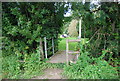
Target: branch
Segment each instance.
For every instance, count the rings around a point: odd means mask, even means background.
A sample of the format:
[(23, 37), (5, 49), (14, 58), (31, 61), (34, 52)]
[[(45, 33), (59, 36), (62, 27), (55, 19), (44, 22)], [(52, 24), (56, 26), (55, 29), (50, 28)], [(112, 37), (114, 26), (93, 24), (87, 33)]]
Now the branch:
[(89, 42), (93, 39), (93, 37), (99, 32), (97, 31), (101, 31), (99, 30), (102, 28), (98, 29), (90, 39)]

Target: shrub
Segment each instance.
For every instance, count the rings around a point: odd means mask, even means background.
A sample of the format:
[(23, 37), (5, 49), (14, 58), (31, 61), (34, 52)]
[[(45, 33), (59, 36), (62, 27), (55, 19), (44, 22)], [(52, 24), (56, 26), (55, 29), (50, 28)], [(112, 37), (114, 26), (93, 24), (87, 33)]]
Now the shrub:
[(18, 60), (16, 56), (14, 55), (15, 56), (11, 55), (10, 56), (4, 57), (2, 61), (2, 76), (3, 74), (2, 78), (11, 78), (11, 79), (15, 78), (19, 78), (19, 77), (21, 74), (21, 70), (20, 69), (21, 65), (19, 61), (18, 63)]
[(106, 50), (101, 53), (103, 53), (102, 56), (101, 56), (97, 58), (90, 57), (88, 52), (84, 51), (85, 52), (81, 51), (81, 54), (76, 64), (74, 64), (70, 63), (70, 66), (65, 66), (64, 69), (64, 73), (62, 73), (68, 77), (68, 78), (73, 79), (117, 79), (118, 77), (118, 75), (117, 68), (113, 67), (110, 65), (109, 65), (107, 61), (103, 60), (102, 59), (105, 55), (107, 51)]
[[(24, 79), (29, 79), (35, 76), (43, 74), (42, 73), (42, 69), (43, 71), (46, 67), (45, 65), (46, 63), (40, 61), (40, 54), (38, 50), (36, 51), (38, 52), (29, 54), (22, 55), (21, 53), (17, 52), (15, 53), (17, 54), (6, 56), (8, 57), (4, 57), (2, 66), (3, 70), (3, 78), (12, 79), (21, 79), (19, 78)], [(21, 55), (24, 59), (24, 61), (22, 62), (18, 62), (22, 59), (20, 59)]]

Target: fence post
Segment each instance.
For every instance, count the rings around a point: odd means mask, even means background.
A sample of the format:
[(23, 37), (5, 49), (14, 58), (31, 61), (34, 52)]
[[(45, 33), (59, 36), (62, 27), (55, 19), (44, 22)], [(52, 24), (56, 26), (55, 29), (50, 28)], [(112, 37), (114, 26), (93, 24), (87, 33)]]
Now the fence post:
[(52, 42), (53, 54), (54, 56), (54, 39), (52, 37)]
[(68, 66), (68, 52), (69, 48), (68, 43), (68, 39), (66, 39), (66, 61)]
[(82, 18), (80, 18), (79, 23), (79, 38), (81, 38), (81, 26), (82, 22), (81, 24)]
[(45, 56), (47, 59), (47, 46), (46, 37), (44, 37), (44, 42), (45, 52)]

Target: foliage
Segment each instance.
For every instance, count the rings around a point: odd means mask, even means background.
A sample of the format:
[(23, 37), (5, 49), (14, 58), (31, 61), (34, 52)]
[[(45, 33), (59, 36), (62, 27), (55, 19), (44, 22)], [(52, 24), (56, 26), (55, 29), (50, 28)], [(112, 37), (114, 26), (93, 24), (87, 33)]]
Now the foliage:
[[(62, 63), (58, 64), (46, 63), (46, 61), (39, 61), (42, 60), (38, 57), (40, 57), (40, 53), (38, 48), (37, 47), (37, 52), (29, 54), (27, 54), (27, 53), (23, 55), (23, 54), (16, 52), (15, 55), (10, 55), (6, 57), (4, 57), (2, 64), (3, 65), (2, 68), (3, 68), (2, 73), (2, 78), (13, 79), (30, 79), (34, 77), (42, 75), (44, 70), (47, 68), (62, 68), (66, 65), (64, 64), (60, 64)], [(24, 60), (20, 60), (21, 56), (25, 59)]]
[[(43, 70), (46, 68), (63, 68), (63, 66), (65, 71), (64, 74), (66, 75), (70, 78), (77, 79), (114, 79), (118, 78), (118, 71), (120, 71), (118, 66), (119, 64), (119, 59), (118, 42), (120, 38), (118, 32), (120, 32), (120, 4), (111, 2), (109, 3), (100, 3), (100, 7), (97, 8), (98, 5), (93, 4), (89, 3), (85, 3), (85, 4), (77, 2), (78, 3), (70, 3), (72, 7), (73, 12), (73, 16), (68, 19), (64, 19), (63, 13), (67, 10), (68, 6), (64, 8), (65, 3), (54, 2), (48, 3), (32, 3), (28, 2), (24, 3), (25, 2), (5, 3), (2, 3), (2, 11), (2, 20), (3, 26), (2, 30), (3, 38), (2, 36), (3, 41), (2, 44), (3, 44), (2, 48), (3, 62), (2, 66), (3, 70), (3, 78), (17, 79), (20, 78), (31, 78), (38, 75), (41, 75)], [(76, 64), (74, 64), (70, 63), (70, 66), (66, 66), (63, 64), (51, 64), (42, 62), (40, 58), (39, 47), (40, 38), (44, 39), (45, 35), (48, 38), (52, 38), (52, 36), (55, 40), (55, 47), (57, 50), (58, 46), (58, 34), (63, 32), (63, 28), (61, 28), (63, 24), (63, 19), (67, 22), (74, 18), (75, 19), (80, 19), (78, 18), (82, 17), (82, 38), (88, 38), (86, 42), (81, 42), (80, 46), (76, 46), (75, 49), (79, 47), (81, 51), (80, 56)], [(51, 41), (48, 40), (48, 47), (51, 46)], [(73, 43), (70, 49), (74, 50)], [(58, 48), (62, 49), (61, 48), (65, 49), (63, 45)], [(26, 62), (19, 62), (19, 60), (22, 60)], [(51, 52), (51, 50), (50, 49), (49, 54), (50, 56)], [(92, 4), (93, 8), (90, 8)]]
[[(54, 39), (56, 49), (57, 51), (58, 43), (58, 33), (61, 33), (62, 22), (64, 10), (63, 9), (64, 3), (50, 2), (52, 3), (40, 3), (42, 2), (36, 3), (32, 3), (28, 2), (24, 3), (25, 2), (19, 3), (20, 2), (9, 3), (6, 2), (2, 4), (3, 12), (2, 10), (3, 14), (2, 13), (3, 17), (2, 16), (3, 23), (3, 27), (2, 31), (4, 39), (3, 40), (3, 50), (9, 52), (8, 55), (13, 54), (14, 54), (14, 52), (18, 51), (23, 54), (28, 53), (34, 52), (39, 45), (40, 39), (41, 37), (42, 39), (45, 37), (50, 38), (54, 38), (55, 40)], [(52, 45), (51, 44), (49, 40), (48, 41), (48, 47)], [(6, 54), (2, 56), (7, 56)], [(7, 6), (9, 7), (6, 7)]]
[[(22, 78), (31, 78), (34, 76), (42, 74), (42, 70), (46, 68), (46, 63), (42, 62), (40, 58), (41, 56), (39, 52), (41, 50), (37, 47), (39, 47), (40, 37), (41, 39), (41, 40), (45, 37), (50, 38), (54, 38), (55, 48), (56, 48), (55, 51), (57, 50), (58, 46), (58, 34), (61, 33), (61, 29), (63, 21), (62, 20), (64, 16), (63, 15), (65, 9), (64, 8), (64, 3), (57, 2), (45, 3), (37, 2), (39, 3), (24, 2), (18, 3), (20, 2), (8, 3), (10, 2), (6, 2), (2, 3), (2, 21), (3, 25), (2, 32), (3, 37), (2, 38), (2, 45), (3, 43), (2, 50), (2, 54), (4, 59), (3, 62), (3, 78), (11, 78), (15, 79)], [(51, 46), (51, 40), (48, 40), (48, 47)], [(48, 52), (48, 57), (51, 53), (51, 50), (49, 51)], [(26, 62), (18, 62), (21, 61), (21, 60)]]
[(32, 53), (31, 55), (25, 54), (24, 58), (25, 56), (25, 58), (24, 62), (18, 62), (21, 60), (17, 59), (21, 56), (20, 55), (16, 56), (10, 55), (12, 56), (5, 57), (3, 60), (3, 67), (2, 65), (3, 71), (2, 70), (3, 77), (1, 78), (14, 79), (30, 79), (34, 77), (39, 76), (43, 74), (44, 74), (43, 71), (48, 68), (62, 68), (66, 65), (61, 63), (57, 64), (48, 63), (44, 62), (38, 60), (41, 60), (37, 57), (39, 57), (39, 54), (37, 53)]
[(24, 59), (25, 57), (24, 61), (25, 61), (22, 67), (23, 67), (23, 71), (24, 73), (23, 72), (22, 78), (31, 78), (35, 76), (40, 75), (42, 74), (42, 70), (46, 68), (44, 68), (44, 63), (40, 61), (40, 55), (39, 57), (40, 54), (38, 49), (37, 52), (38, 53), (33, 53), (29, 55), (27, 54), (24, 55)]
[(73, 79), (118, 79), (118, 72), (116, 67), (111, 67), (113, 66), (109, 65), (107, 61), (103, 60), (103, 58), (107, 52), (107, 50), (102, 51), (102, 55), (100, 57), (96, 58), (90, 56), (89, 52), (85, 51), (86, 50), (81, 47), (82, 48), (81, 50), (80, 57), (78, 59), (77, 63), (75, 64), (70, 63), (70, 66), (65, 66), (64, 69), (64, 73), (62, 73), (68, 77), (68, 78)]
[[(120, 12), (119, 7), (120, 9), (120, 4), (116, 3), (118, 2), (113, 3), (113, 2), (106, 3), (101, 2), (97, 3), (100, 5), (94, 4), (93, 4), (90, 2), (85, 2), (84, 4), (81, 2), (75, 2), (73, 3), (69, 3), (72, 5), (72, 9), (73, 13), (72, 17), (78, 19), (81, 17), (82, 17), (82, 38), (89, 38), (89, 41), (90, 45), (88, 47), (88, 51), (90, 51), (90, 54), (94, 56), (94, 57), (98, 57), (102, 54), (101, 51), (101, 50), (109, 48), (107, 49), (109, 49), (109, 53), (107, 53), (104, 59), (108, 61), (108, 59), (115, 58), (119, 58), (119, 49), (118, 51), (119, 47), (118, 44), (119, 44), (118, 42), (120, 38), (118, 33), (120, 30), (120, 25), (119, 27), (120, 21), (120, 16), (119, 18)], [(111, 51), (112, 55), (110, 56), (109, 57)]]
[(46, 68), (60, 68), (60, 69), (64, 68), (65, 64), (63, 63), (45, 63)]
[(19, 62), (22, 61), (20, 59), (22, 54), (20, 53), (16, 53), (16, 55), (12, 55), (5, 57), (4, 57), (2, 66), (3, 70), (3, 78), (8, 78), (13, 79), (24, 78), (22, 77), (26, 78), (30, 78), (30, 76), (32, 76), (41, 72), (42, 72), (42, 66), (43, 66), (41, 62), (38, 60), (40, 60), (39, 57), (39, 53), (34, 53), (30, 55), (26, 54), (24, 56), (25, 60), (23, 62)]
[(11, 56), (5, 57), (2, 61), (2, 72), (3, 70), (2, 74), (2, 78), (11, 78), (11, 79), (15, 78), (19, 78), (19, 77), (21, 74), (21, 70), (20, 69), (21, 65), (19, 61), (18, 63), (18, 60), (16, 56), (15, 55), (13, 56), (12, 54)]

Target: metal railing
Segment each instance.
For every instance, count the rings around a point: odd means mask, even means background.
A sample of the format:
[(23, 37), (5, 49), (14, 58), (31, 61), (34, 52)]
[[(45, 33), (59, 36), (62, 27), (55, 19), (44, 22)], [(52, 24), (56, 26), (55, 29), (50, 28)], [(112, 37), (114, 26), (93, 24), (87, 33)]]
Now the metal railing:
[[(45, 58), (48, 58), (48, 54), (47, 51), (52, 48), (53, 54), (54, 56), (54, 38), (50, 38), (51, 39), (44, 37), (44, 42), (45, 54)], [(52, 46), (48, 47), (47, 44), (47, 39), (51, 40), (52, 39)]]

